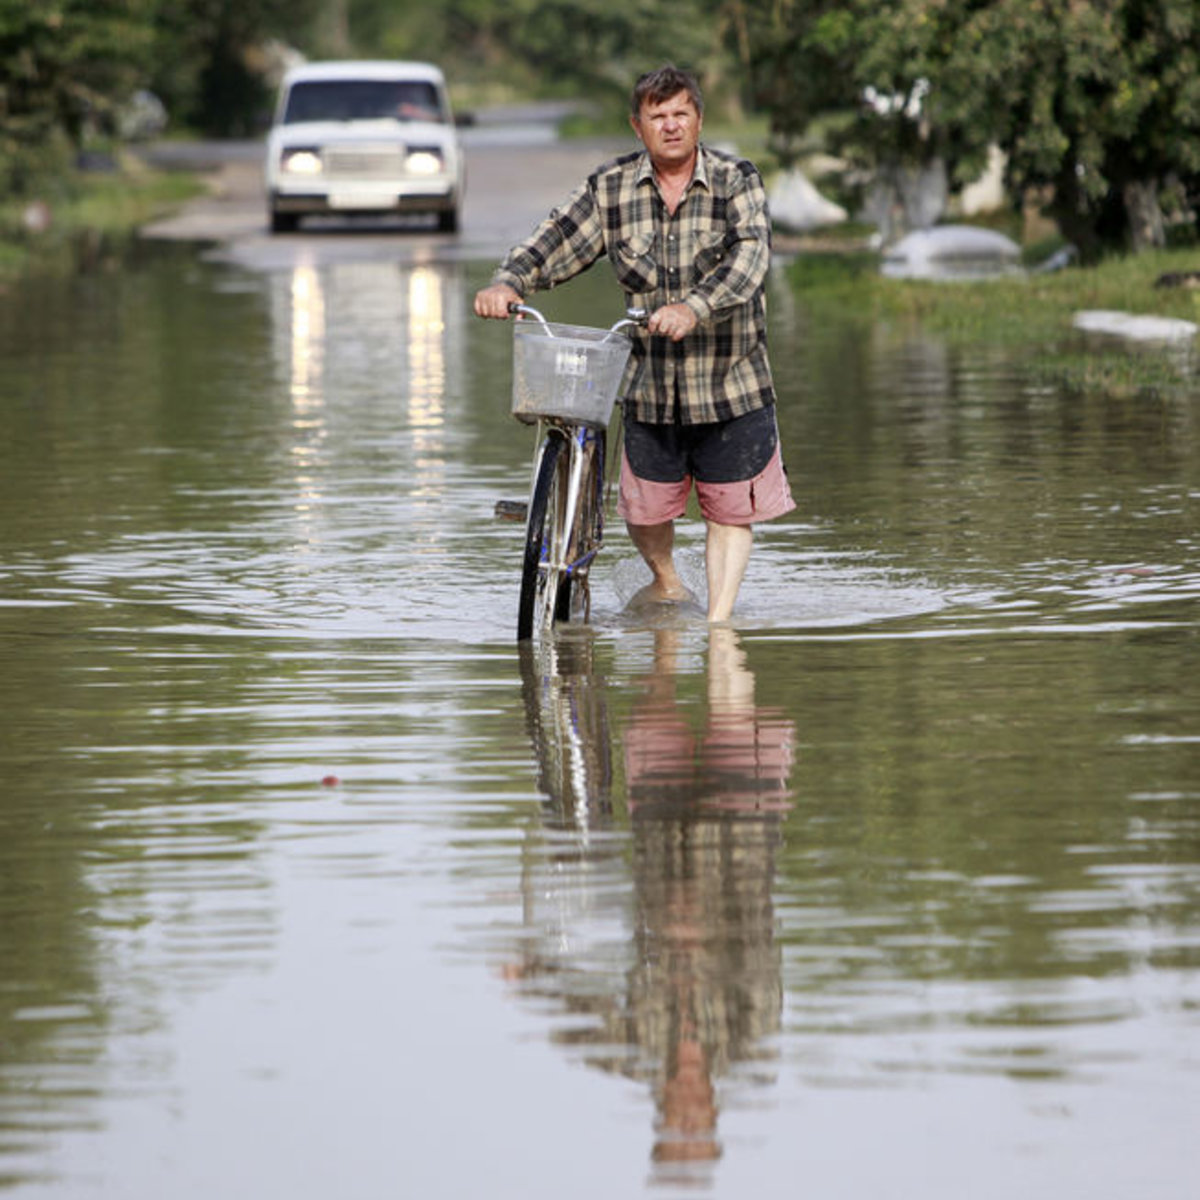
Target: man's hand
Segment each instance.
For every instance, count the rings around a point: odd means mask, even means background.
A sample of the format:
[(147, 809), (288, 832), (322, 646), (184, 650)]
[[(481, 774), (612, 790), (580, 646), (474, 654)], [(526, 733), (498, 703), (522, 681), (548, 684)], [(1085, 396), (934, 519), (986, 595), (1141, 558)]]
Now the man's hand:
[(698, 320), (692, 309), (682, 302), (661, 307), (651, 314), (646, 325), (650, 333), (667, 337), (676, 342), (680, 341), (696, 328)]
[(516, 290), (507, 284), (497, 283), (479, 290), (476, 294), (474, 302), (474, 311), (480, 318), (507, 319), (509, 315), (509, 305), (513, 303), (522, 303), (523, 298)]

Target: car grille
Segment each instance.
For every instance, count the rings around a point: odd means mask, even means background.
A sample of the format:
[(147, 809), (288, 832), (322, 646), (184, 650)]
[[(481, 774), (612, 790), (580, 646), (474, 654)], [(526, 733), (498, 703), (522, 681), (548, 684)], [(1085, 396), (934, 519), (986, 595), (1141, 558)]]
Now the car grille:
[(405, 173), (406, 148), (400, 146), (382, 146), (378, 147), (328, 147), (323, 154), (326, 175), (330, 177), (353, 178), (394, 178)]

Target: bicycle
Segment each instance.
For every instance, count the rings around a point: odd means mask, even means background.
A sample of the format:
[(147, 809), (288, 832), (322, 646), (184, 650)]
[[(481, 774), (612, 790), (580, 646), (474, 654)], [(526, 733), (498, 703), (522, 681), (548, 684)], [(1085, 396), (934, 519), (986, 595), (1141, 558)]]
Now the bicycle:
[(623, 329), (645, 323), (644, 313), (632, 309), (608, 330), (551, 323), (534, 307), (513, 303), (509, 312), (534, 318), (514, 325), (513, 415), (525, 423), (537, 423), (538, 434), (527, 510), (516, 638), (521, 642), (549, 631), (555, 623), (589, 618), (590, 610), (589, 568), (603, 544), (607, 428), (632, 344)]

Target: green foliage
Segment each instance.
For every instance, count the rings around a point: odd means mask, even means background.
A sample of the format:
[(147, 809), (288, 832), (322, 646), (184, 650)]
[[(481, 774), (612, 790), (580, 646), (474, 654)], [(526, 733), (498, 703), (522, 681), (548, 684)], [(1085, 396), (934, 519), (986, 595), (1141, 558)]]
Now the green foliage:
[(137, 88), (148, 87), (164, 100), (174, 125), (208, 134), (242, 136), (257, 132), (269, 108), (271, 80), (266, 47), (279, 42), (312, 57), (411, 57), (441, 61), (455, 83), (474, 89), (503, 82), (514, 96), (569, 91), (601, 104), (621, 105), (638, 73), (670, 59), (698, 70), (709, 89), (737, 96), (742, 90), (735, 62), (746, 58), (746, 0), (683, 0), (667, 10), (652, 0), (632, 0), (618, 7), (602, 0), (393, 0), (0, 0), (0, 107), (6, 144), (0, 150), (10, 188), (21, 171), (36, 175), (43, 168), (28, 155), (56, 132), (77, 147), (93, 128), (102, 128), (118, 105)]
[(26, 272), (49, 273), (78, 270), (80, 266), (119, 251), (134, 238), (137, 229), (161, 213), (172, 210), (202, 191), (204, 186), (193, 174), (152, 171), (131, 157), (117, 155), (117, 169), (109, 172), (80, 172), (67, 168), (54, 179), (53, 187), (40, 193), (48, 202), (49, 225), (44, 229), (29, 230), (24, 219), (28, 202), (20, 196), (0, 196), (0, 285)]
[(19, 196), (30, 193), (46, 176), (60, 174), (72, 148), (110, 127), (116, 104), (133, 90), (150, 57), (153, 39), (149, 21), (155, 0), (0, 0), (0, 189)]
[(490, 0), (448, 0), (440, 8), (455, 60), (466, 70), (516, 72), (519, 78), (533, 79), (552, 90), (569, 89), (598, 102), (624, 103), (636, 78), (645, 70), (670, 60), (704, 74), (722, 75), (718, 63), (726, 57), (720, 38), (719, 6), (710, 0), (683, 0), (667, 9), (651, 0), (635, 0), (615, 6), (606, 0), (513, 0), (500, 6)]
[(269, 109), (271, 83), (264, 71), (263, 48), (271, 39), (280, 38), (307, 51), (314, 49), (315, 21), (327, 0), (155, 0), (157, 11), (155, 25), (156, 61), (148, 83), (163, 99), (177, 124), (215, 136), (245, 136), (256, 132)]
[[(751, 75), (786, 154), (822, 111), (851, 109), (855, 114), (838, 147), (863, 163), (947, 161), (959, 184), (977, 175), (991, 142), (1007, 152), (1010, 188), (1017, 197), (1043, 197), (1062, 228), (1089, 259), (1132, 238), (1135, 246), (1162, 241), (1161, 230), (1139, 228), (1166, 189), (1182, 195), (1181, 213), (1195, 207), (1200, 196), (1200, 9), (1194, 0), (762, 0), (751, 7)], [(875, 107), (863, 102), (873, 91)]]
[(312, 17), (328, 0), (0, 0), (0, 187), (13, 194), (30, 194), (63, 174), (74, 150), (112, 134), (118, 109), (137, 89), (149, 87), (162, 97), (176, 123), (214, 134), (249, 133), (267, 102), (260, 48), (274, 35), (302, 36)]

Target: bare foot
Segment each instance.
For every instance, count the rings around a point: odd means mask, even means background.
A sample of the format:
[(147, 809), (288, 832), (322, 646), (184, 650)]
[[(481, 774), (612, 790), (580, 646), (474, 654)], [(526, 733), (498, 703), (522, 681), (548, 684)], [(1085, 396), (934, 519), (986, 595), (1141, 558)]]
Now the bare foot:
[(695, 600), (693, 593), (681, 582), (673, 584), (665, 584), (656, 580), (646, 585), (635, 594), (635, 599), (640, 598), (647, 602), (659, 602), (668, 603)]
[(654, 581), (639, 589), (631, 598), (626, 607), (630, 610), (644, 609), (652, 606), (692, 604), (698, 603), (694, 593), (680, 582), (677, 586), (666, 586)]

